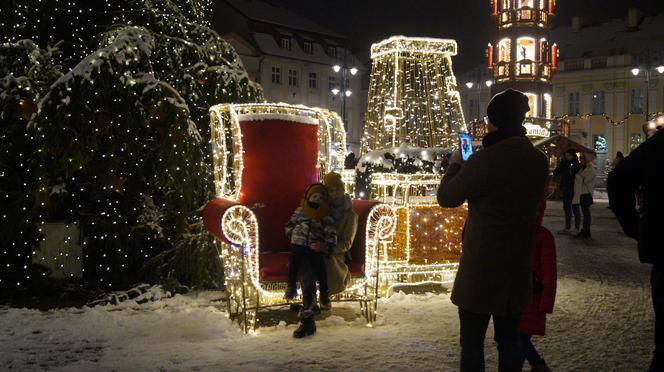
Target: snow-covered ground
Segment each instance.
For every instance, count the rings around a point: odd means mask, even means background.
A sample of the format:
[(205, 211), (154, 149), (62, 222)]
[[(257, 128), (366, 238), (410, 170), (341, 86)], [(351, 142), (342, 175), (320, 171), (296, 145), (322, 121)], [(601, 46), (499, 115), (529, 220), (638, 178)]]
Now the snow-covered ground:
[[(150, 371), (323, 370), (457, 370), (459, 349), (456, 307), (450, 303), (449, 294), (397, 294), (379, 304), (379, 320), (374, 328), (366, 328), (361, 318), (355, 318), (356, 307), (349, 303), (347, 308), (336, 306), (331, 315), (318, 322), (318, 332), (314, 337), (298, 340), (291, 338), (295, 325), (284, 322), (260, 329), (256, 335), (245, 336), (225, 316), (221, 292), (207, 292), (196, 295), (179, 296), (141, 305), (131, 302), (116, 306), (48, 311), (0, 308), (0, 370), (125, 371)], [(536, 345), (554, 371), (625, 371), (646, 370), (653, 341), (653, 321), (648, 284), (649, 266), (638, 264), (635, 244), (620, 233), (618, 225), (603, 202), (593, 205), (595, 216), (592, 242), (575, 242), (566, 237), (557, 237), (559, 270), (558, 295), (554, 314), (549, 317), (547, 337), (535, 338)], [(550, 203), (544, 225), (555, 231), (562, 227), (561, 204)], [(497, 357), (490, 328), (486, 343), (488, 371), (497, 369)], [(295, 319), (293, 315), (284, 310), (278, 317)]]

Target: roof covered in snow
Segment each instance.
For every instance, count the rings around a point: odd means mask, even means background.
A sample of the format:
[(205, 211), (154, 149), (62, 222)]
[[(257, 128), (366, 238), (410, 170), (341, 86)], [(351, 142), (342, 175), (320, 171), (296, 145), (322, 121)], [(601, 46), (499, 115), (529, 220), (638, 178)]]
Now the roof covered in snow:
[[(313, 49), (311, 54), (305, 53), (300, 43), (295, 42), (291, 42), (291, 49), (287, 49), (281, 48), (274, 36), (271, 34), (260, 32), (253, 32), (253, 38), (259, 50), (265, 54), (287, 58), (295, 59), (331, 65), (338, 64), (343, 60), (344, 49), (341, 47), (333, 46), (337, 51), (337, 57), (332, 57), (323, 49), (323, 45), (317, 42), (312, 42)], [(360, 69), (364, 69), (364, 67), (349, 51), (347, 57), (348, 64), (356, 67)]]
[(335, 37), (345, 38), (345, 36), (331, 30), (297, 14), (283, 7), (276, 6), (268, 2), (259, 0), (225, 0), (246, 17), (253, 20), (286, 27), (291, 29), (310, 32)]
[(637, 28), (629, 29), (626, 19), (614, 19), (600, 23), (587, 25), (575, 32), (571, 26), (558, 27), (552, 30), (551, 39), (559, 45), (561, 59), (588, 58), (598, 56), (623, 55), (628, 54), (633, 55), (645, 52), (647, 48), (654, 49), (660, 52), (664, 49), (662, 43), (664, 39), (664, 13), (654, 16), (644, 17)]

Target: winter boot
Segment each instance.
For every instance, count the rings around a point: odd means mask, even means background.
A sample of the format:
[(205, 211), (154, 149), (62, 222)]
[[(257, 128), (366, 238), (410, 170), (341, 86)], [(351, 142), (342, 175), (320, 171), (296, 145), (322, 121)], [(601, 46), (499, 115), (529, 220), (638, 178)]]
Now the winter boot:
[(297, 296), (297, 292), (296, 288), (290, 287), (288, 287), (285, 292), (283, 299), (289, 301), (293, 299)]
[(548, 366), (543, 360), (542, 362), (531, 366), (531, 372), (551, 372), (551, 370)]
[(572, 237), (570, 238), (581, 239), (590, 239), (591, 237), (590, 231), (586, 230), (581, 230), (578, 234), (570, 236)]
[(316, 331), (316, 327), (313, 315), (306, 318), (301, 319), (300, 325), (293, 333), (293, 338), (301, 338), (313, 335)]

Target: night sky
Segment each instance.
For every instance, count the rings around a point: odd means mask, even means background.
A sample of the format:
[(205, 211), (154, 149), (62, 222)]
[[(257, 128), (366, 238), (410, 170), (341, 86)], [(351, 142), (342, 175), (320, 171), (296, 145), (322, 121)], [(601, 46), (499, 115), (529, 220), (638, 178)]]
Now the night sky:
[[(459, 46), (459, 55), (453, 59), (456, 74), (465, 71), (483, 63), (485, 46), (493, 37), (495, 27), (489, 14), (490, 9), (489, 0), (421, 0), (399, 1), (355, 0), (275, 0), (274, 3), (284, 6), (331, 29), (347, 35), (358, 56), (366, 60), (369, 68), (369, 48), (372, 43), (393, 35), (441, 37), (455, 39)], [(629, 7), (636, 7), (651, 15), (664, 11), (664, 0), (558, 0), (556, 24), (568, 25), (573, 15), (584, 17), (589, 23), (605, 19), (625, 17)]]

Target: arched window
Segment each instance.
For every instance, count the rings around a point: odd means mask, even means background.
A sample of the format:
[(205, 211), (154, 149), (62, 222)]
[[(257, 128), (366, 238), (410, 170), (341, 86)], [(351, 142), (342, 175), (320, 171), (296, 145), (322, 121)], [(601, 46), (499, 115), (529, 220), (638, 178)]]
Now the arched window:
[(534, 8), (534, 0), (518, 0), (518, 8), (528, 7), (530, 8)]
[(512, 59), (510, 58), (511, 52), (511, 40), (506, 38), (501, 40), (498, 45), (498, 55), (499, 57), (498, 62), (508, 62)]
[(521, 37), (517, 39), (517, 61), (521, 61), (526, 60), (535, 61), (535, 39), (530, 37)]

